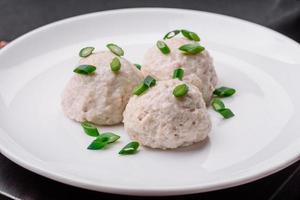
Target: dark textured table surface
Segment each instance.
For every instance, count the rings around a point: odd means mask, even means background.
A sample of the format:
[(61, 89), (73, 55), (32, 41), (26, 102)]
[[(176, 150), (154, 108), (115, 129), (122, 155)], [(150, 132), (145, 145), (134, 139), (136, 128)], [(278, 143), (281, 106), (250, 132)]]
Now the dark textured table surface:
[[(10, 41), (27, 32), (42, 25), (61, 19), (86, 13), (120, 8), (141, 7), (168, 7), (192, 9), (214, 12), (242, 18), (268, 27), (280, 32), (299, 42), (300, 42), (300, 0), (253, 0), (249, 1), (235, 0), (169, 0), (162, 1), (158, 0), (149, 1), (143, 0), (112, 0), (108, 1), (90, 0), (0, 0), (0, 40), (5, 40)], [(95, 199), (153, 199), (149, 197), (132, 197), (108, 194), (95, 192), (77, 188), (59, 183), (30, 172), (15, 164), (0, 154), (0, 193), (5, 194), (0, 199), (8, 199), (4, 196), (11, 196), (23, 199)], [(182, 196), (170, 197), (156, 197), (155, 199), (215, 199), (219, 198), (226, 199), (264, 199), (277, 200), (281, 199), (292, 200), (300, 200), (300, 160), (298, 162), (272, 175), (254, 182), (237, 187), (206, 193)]]

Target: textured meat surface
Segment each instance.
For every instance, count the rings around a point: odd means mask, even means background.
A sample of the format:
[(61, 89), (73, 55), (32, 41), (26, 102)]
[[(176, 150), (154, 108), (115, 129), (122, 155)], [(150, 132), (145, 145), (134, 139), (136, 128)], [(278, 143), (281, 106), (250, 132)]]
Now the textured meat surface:
[(191, 84), (187, 84), (190, 89), (185, 97), (177, 98), (172, 94), (174, 88), (178, 85), (183, 83), (182, 81), (170, 79), (172, 80), (158, 81), (156, 86), (151, 88), (143, 94), (139, 96), (135, 96), (131, 97), (127, 106), (124, 112), (124, 118), (123, 120), (126, 132), (130, 135), (131, 139), (139, 141), (142, 145), (154, 148), (159, 148), (163, 149), (176, 148), (182, 146), (187, 146), (205, 139), (210, 131), (211, 129), (211, 122), (201, 93), (198, 88)]
[(67, 84), (62, 95), (62, 107), (64, 112), (69, 118), (80, 122), (87, 121), (102, 125), (110, 125), (120, 123), (122, 120), (122, 115), (126, 105), (131, 95), (133, 89), (142, 79), (142, 75), (140, 71), (136, 69), (136, 67), (124, 58), (120, 58), (121, 68), (119, 72), (117, 73), (112, 72), (110, 68), (110, 64), (115, 55), (108, 51), (105, 51), (93, 54), (88, 57), (81, 60), (79, 64), (89, 64), (98, 67), (94, 74), (86, 75), (74, 74), (73, 76)]

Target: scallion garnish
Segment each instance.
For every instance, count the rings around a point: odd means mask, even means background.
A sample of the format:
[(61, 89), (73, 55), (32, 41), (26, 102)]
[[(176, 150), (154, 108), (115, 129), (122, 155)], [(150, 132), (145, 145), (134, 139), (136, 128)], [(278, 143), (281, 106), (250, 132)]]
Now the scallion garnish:
[(87, 57), (92, 54), (92, 53), (95, 48), (93, 47), (84, 47), (86, 48), (82, 48), (79, 53), (79, 56), (82, 57)]
[(135, 65), (137, 69), (141, 70), (141, 67), (143, 67), (139, 64), (133, 64)]
[(181, 32), (183, 36), (190, 40), (192, 40), (192, 39), (189, 33), (190, 33), (190, 31), (183, 29), (182, 28)]
[(109, 137), (102, 137), (100, 136), (96, 138), (87, 148), (91, 150), (96, 150), (104, 148), (109, 142)]
[(190, 55), (194, 55), (199, 53), (203, 51), (205, 48), (196, 43), (192, 43), (190, 44), (186, 44), (179, 47), (179, 50), (183, 51), (186, 54)]
[(123, 147), (119, 153), (119, 154), (123, 155), (127, 155), (134, 154), (136, 153), (139, 146), (139, 143), (135, 141), (128, 143), (127, 145)]
[(174, 30), (169, 32), (164, 36), (163, 40), (164, 39), (165, 40), (166, 39), (170, 39), (174, 37), (175, 36), (180, 33), (180, 30)]
[(174, 96), (177, 97), (181, 97), (185, 96), (188, 92), (189, 89), (187, 85), (185, 84), (182, 84), (178, 85), (174, 88), (173, 93)]
[(200, 41), (200, 37), (195, 33), (194, 32), (190, 32), (190, 34), (191, 38), (195, 41)]
[(88, 75), (92, 73), (96, 70), (96, 67), (92, 65), (81, 65), (79, 66), (72, 71), (79, 74)]
[(103, 133), (99, 136), (102, 137), (108, 137), (109, 138), (108, 143), (112, 143), (116, 141), (120, 138), (120, 136), (110, 132), (107, 132)]
[(173, 75), (173, 79), (179, 78), (177, 79), (182, 80), (184, 74), (184, 70), (182, 68), (178, 68), (174, 70)]
[(213, 99), (211, 103), (212, 106), (214, 110), (220, 114), (226, 119), (230, 118), (234, 116), (234, 114), (230, 109), (225, 107), (225, 105), (221, 99), (217, 98), (213, 98)]
[(110, 43), (106, 45), (109, 50), (113, 53), (118, 56), (123, 56), (124, 54), (124, 53), (123, 49), (115, 44), (111, 43)]
[(213, 93), (215, 95), (219, 97), (228, 97), (233, 95), (234, 93), (235, 95), (236, 90), (232, 88), (225, 87), (222, 87), (215, 89)]
[(144, 80), (144, 84), (148, 86), (149, 87), (153, 87), (156, 83), (156, 81), (152, 76), (148, 75)]
[(195, 33), (187, 30), (181, 30), (181, 32), (183, 35), (184, 36), (188, 39), (191, 40), (196, 41), (200, 41), (200, 37)]
[(236, 116), (234, 114), (230, 109), (226, 108), (221, 108), (223, 109), (219, 109), (217, 112), (221, 114), (225, 119), (232, 118), (230, 117)]
[(118, 72), (120, 70), (121, 66), (121, 64), (119, 58), (115, 57), (116, 58), (113, 58), (112, 62), (110, 64), (111, 70), (114, 72)]
[(88, 147), (88, 149), (93, 150), (103, 149), (105, 146), (116, 141), (121, 137), (115, 134), (110, 132), (105, 132), (107, 133), (100, 134)]
[(166, 43), (160, 40), (156, 42), (158, 43), (156, 44), (160, 51), (164, 54), (169, 54), (170, 52), (170, 50)]
[(218, 98), (213, 98), (212, 103), (211, 103), (214, 110), (217, 111), (218, 111), (225, 108), (225, 106), (222, 100)]
[(149, 87), (143, 82), (141, 83), (134, 88), (133, 90), (133, 94), (137, 95), (138, 96), (145, 92), (148, 88), (149, 90)]
[(99, 133), (97, 129), (97, 127), (96, 127), (92, 124), (88, 122), (82, 122), (81, 125), (83, 127), (84, 131), (87, 135), (95, 137), (99, 135)]

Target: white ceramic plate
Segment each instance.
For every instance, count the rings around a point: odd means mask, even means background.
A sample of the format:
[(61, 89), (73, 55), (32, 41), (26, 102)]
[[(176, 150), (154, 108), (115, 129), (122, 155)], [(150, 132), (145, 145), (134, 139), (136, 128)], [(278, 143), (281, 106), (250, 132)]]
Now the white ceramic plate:
[[(290, 39), (278, 33), (258, 25), (230, 17), (204, 12), (175, 9), (127, 9), (95, 13), (72, 18), (54, 23), (35, 30), (15, 40), (0, 52), (0, 141), (1, 153), (20, 165), (39, 174), (68, 184), (93, 190), (115, 193), (138, 195), (169, 195), (193, 193), (214, 190), (237, 185), (252, 181), (280, 170), (298, 159), (300, 151), (300, 116), (300, 95), (299, 91), (300, 79), (300, 46)], [(91, 151), (86, 149), (92, 138), (84, 134), (79, 124), (66, 118), (60, 108), (60, 95), (66, 83), (73, 73), (72, 71), (79, 59), (78, 52), (83, 46), (94, 46), (99, 50), (103, 50), (108, 42), (118, 43), (125, 51), (125, 57), (135, 63), (140, 63), (147, 48), (151, 46), (167, 32), (179, 28), (185, 28), (195, 31), (201, 36), (203, 45), (212, 53), (220, 80), (219, 85), (233, 86), (238, 92), (234, 97), (226, 99), (225, 103), (235, 112), (236, 116), (229, 120), (223, 120), (210, 108), (210, 112), (213, 123), (213, 129), (208, 140), (204, 143), (172, 151), (162, 151), (142, 148), (138, 154), (131, 156), (119, 156), (118, 152), (129, 140), (121, 125), (101, 128), (119, 133), (122, 137), (121, 141), (104, 151)]]

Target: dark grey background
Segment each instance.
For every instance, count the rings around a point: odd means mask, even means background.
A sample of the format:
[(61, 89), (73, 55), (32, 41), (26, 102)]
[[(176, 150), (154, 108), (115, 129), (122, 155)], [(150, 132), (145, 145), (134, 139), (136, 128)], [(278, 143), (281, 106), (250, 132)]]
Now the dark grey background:
[[(200, 0), (159, 0), (154, 1), (138, 0), (134, 1), (124, 0), (112, 0), (108, 1), (94, 0), (0, 0), (0, 40), (12, 40), (25, 33), (35, 28), (60, 19), (86, 13), (120, 8), (141, 7), (167, 7), (193, 9), (214, 12), (242, 18), (271, 28), (280, 32), (300, 42), (300, 1), (296, 0)], [(84, 199), (153, 199), (149, 197), (132, 197), (99, 193), (81, 189), (59, 183), (45, 178), (35, 174), (20, 167), (10, 161), (0, 154), (0, 191), (13, 195), (22, 199), (73, 199), (77, 198)], [(275, 174), (260, 180), (241, 186), (223, 190), (206, 193), (192, 195), (172, 197), (158, 197), (154, 199), (221, 199), (273, 199), (300, 200), (300, 161), (291, 166)], [(0, 199), (6, 199), (3, 195)]]

